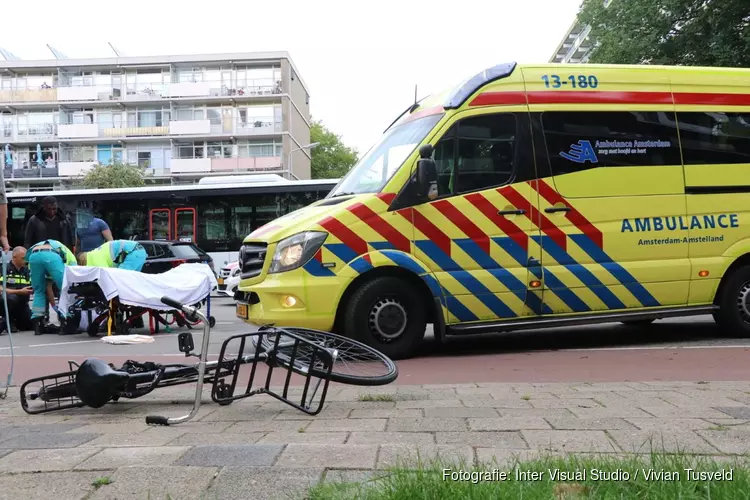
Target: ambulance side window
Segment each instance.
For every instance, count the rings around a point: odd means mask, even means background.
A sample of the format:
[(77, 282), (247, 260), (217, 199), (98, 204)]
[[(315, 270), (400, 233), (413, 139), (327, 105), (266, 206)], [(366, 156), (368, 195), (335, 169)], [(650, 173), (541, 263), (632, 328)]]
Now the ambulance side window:
[(730, 164), (750, 164), (750, 113), (712, 112), (678, 112), (677, 116), (684, 161), (685, 165)]
[(508, 183), (514, 178), (514, 158), (517, 127), (515, 115), (508, 113), (475, 116), (460, 120), (447, 132), (435, 146), (435, 159), (438, 171), (438, 188), (440, 196), (465, 193), (500, 186)]

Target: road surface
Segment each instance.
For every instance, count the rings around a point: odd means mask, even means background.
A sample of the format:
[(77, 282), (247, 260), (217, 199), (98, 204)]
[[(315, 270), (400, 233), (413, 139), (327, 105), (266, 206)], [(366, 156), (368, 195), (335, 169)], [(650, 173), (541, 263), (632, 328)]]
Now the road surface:
[[(750, 353), (750, 339), (732, 339), (722, 337), (711, 316), (659, 321), (647, 328), (630, 327), (619, 324), (561, 328), (485, 336), (452, 338), (441, 348), (434, 344), (431, 334), (417, 358), (397, 362), (399, 373), (397, 384), (489, 382), (597, 382), (639, 380), (750, 380), (750, 371), (746, 368)], [(136, 345), (109, 345), (83, 334), (68, 336), (49, 335), (35, 336), (28, 331), (13, 335), (15, 351), (13, 383), (18, 384), (29, 378), (67, 370), (67, 360), (82, 361), (88, 357), (97, 357), (118, 365), (128, 359), (157, 361), (164, 363), (196, 362), (195, 358), (186, 359), (177, 349), (177, 334), (185, 329), (177, 329), (171, 333), (158, 333), (153, 343)], [(212, 332), (209, 354), (217, 357), (223, 341), (231, 335), (255, 330), (234, 317), (234, 304), (230, 298), (212, 299), (212, 312), (218, 323)], [(8, 335), (0, 336), (0, 380), (4, 383), (11, 361)], [(196, 348), (201, 348), (201, 329), (193, 330)]]

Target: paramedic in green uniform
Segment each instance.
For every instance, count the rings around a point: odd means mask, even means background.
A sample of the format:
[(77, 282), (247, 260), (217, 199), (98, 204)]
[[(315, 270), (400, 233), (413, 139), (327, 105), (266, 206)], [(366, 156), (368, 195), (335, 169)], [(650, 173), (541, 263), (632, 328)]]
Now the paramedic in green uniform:
[(25, 259), (28, 264), (31, 278), (31, 283), (34, 293), (31, 311), (31, 317), (34, 324), (35, 334), (41, 334), (41, 324), (46, 311), (46, 301), (48, 297), (47, 277), (55, 283), (60, 291), (63, 287), (64, 270), (66, 265), (76, 266), (76, 259), (72, 252), (62, 243), (56, 240), (48, 239), (35, 244), (28, 249)]
[(130, 240), (115, 240), (106, 242), (95, 249), (88, 252), (83, 252), (78, 255), (78, 263), (83, 266), (114, 268), (129, 270), (140, 272), (144, 265), (147, 258), (147, 252), (140, 243)]

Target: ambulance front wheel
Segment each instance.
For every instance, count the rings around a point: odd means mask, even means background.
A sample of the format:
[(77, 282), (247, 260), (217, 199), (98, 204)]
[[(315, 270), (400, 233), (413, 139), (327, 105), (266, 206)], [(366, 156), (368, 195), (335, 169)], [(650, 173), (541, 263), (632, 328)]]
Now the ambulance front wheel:
[(715, 320), (720, 329), (719, 334), (737, 338), (750, 338), (750, 266), (743, 266), (736, 269), (728, 278), (718, 302), (719, 310), (713, 314)]
[(409, 283), (401, 279), (389, 276), (376, 278), (361, 285), (353, 294), (345, 306), (343, 322), (344, 335), (359, 341), (378, 350), (390, 358), (395, 360), (408, 358), (414, 355), (424, 338), (426, 327), (426, 313), (424, 305), (420, 300), (421, 296)]

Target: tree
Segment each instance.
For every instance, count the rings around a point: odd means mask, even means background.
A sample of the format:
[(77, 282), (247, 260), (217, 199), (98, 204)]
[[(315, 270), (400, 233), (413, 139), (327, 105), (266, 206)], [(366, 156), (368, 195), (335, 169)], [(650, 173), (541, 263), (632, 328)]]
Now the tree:
[(85, 188), (92, 189), (120, 188), (145, 186), (145, 169), (136, 165), (131, 165), (116, 161), (106, 165), (99, 163), (93, 166), (86, 174), (83, 178), (81, 183)]
[(338, 178), (344, 176), (358, 160), (358, 152), (354, 149), (348, 147), (344, 145), (340, 137), (328, 129), (319, 121), (313, 121), (310, 132), (311, 142), (319, 142), (320, 144), (311, 150), (311, 176), (313, 179), (322, 178)]
[(589, 63), (634, 64), (653, 64), (698, 66), (750, 67), (750, 0), (614, 0), (605, 7), (603, 0), (583, 0), (579, 17), (580, 22), (591, 26), (590, 38), (598, 45), (593, 49)]

